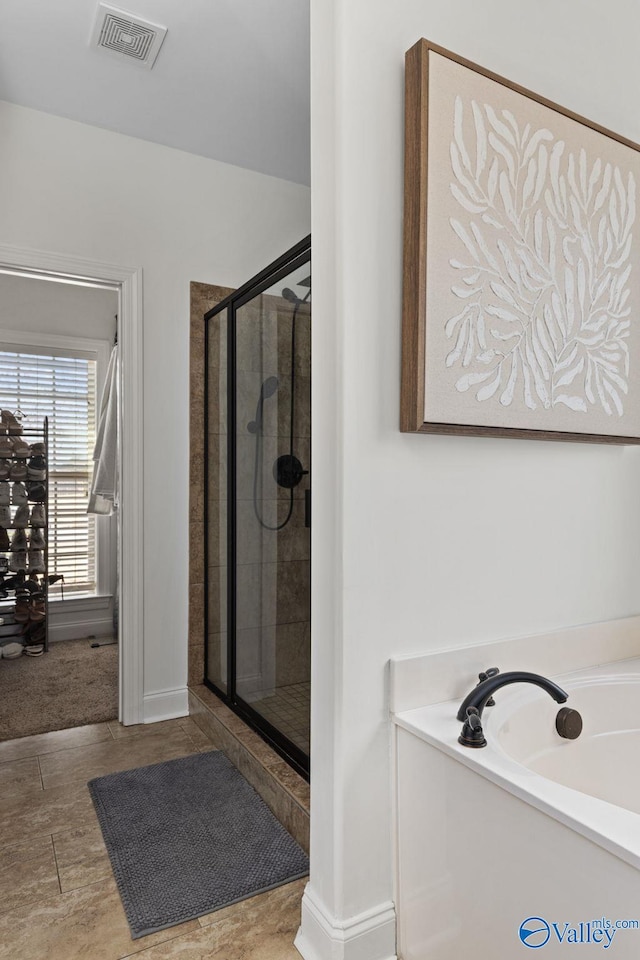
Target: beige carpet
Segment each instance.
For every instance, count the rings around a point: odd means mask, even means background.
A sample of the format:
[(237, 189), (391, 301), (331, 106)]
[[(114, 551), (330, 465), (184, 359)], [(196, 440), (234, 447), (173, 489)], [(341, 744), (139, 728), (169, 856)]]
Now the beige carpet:
[(88, 640), (74, 640), (51, 643), (49, 652), (38, 658), (23, 656), (15, 661), (0, 659), (0, 741), (77, 726), (116, 719), (118, 712), (118, 644), (101, 646), (92, 649)]

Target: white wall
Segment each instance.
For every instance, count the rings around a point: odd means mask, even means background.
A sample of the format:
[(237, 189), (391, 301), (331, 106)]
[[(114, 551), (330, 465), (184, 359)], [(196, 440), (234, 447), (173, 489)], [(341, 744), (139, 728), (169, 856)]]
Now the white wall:
[[(240, 284), (309, 232), (309, 189), (300, 186), (157, 145), (2, 102), (0, 112), (0, 242), (144, 269), (144, 478), (145, 511), (144, 524), (145, 589), (144, 686), (146, 697), (185, 686), (187, 670), (188, 537), (188, 434), (189, 282), (194, 280), (232, 286)], [(150, 701), (161, 715), (162, 694)]]
[[(638, 141), (640, 122), (635, 96), (640, 74), (633, 38), (640, 27), (640, 8), (630, 0), (611, 0), (603, 22), (602, 5), (591, 0), (578, 5), (545, 0), (525, 7), (503, 0), (397, 0), (312, 0), (312, 226), (314, 242), (314, 410), (313, 663), (311, 880), (298, 944), (308, 959), (328, 955), (323, 937), (342, 942), (379, 924), (380, 938), (362, 953), (369, 960), (390, 956), (388, 904), (392, 897), (391, 771), (385, 665), (389, 657), (638, 613), (640, 605), (640, 451), (629, 448), (539, 442), (403, 435), (398, 431), (401, 300), (404, 52), (424, 36)], [(535, 668), (535, 650), (523, 668)]]

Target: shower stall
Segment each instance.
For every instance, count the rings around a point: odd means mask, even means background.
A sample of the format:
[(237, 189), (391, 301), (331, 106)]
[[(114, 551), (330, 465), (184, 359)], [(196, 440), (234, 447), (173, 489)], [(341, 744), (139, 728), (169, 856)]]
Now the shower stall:
[(205, 315), (205, 592), (205, 683), (303, 775), (309, 775), (310, 664), (311, 390), (311, 242), (309, 236)]

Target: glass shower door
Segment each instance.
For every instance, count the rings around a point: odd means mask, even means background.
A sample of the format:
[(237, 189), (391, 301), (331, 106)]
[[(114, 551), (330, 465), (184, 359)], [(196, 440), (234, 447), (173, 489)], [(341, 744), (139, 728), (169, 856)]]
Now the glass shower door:
[(298, 771), (309, 774), (310, 679), (311, 407), (311, 305), (310, 242), (308, 238), (206, 315), (206, 542), (206, 649), (205, 682), (233, 709), (263, 735)]
[(236, 308), (235, 318), (235, 395), (236, 417), (235, 518), (236, 564), (235, 683), (236, 695), (306, 755), (309, 751), (310, 633), (310, 307), (309, 264), (304, 265)]

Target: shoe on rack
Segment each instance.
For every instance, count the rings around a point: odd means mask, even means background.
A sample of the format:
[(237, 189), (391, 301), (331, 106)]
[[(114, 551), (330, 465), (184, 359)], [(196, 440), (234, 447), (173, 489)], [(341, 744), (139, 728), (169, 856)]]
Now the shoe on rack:
[(28, 567), (30, 572), (45, 573), (46, 568), (45, 568), (43, 551), (39, 550), (28, 550)]
[(22, 644), (17, 642), (11, 642), (6, 644), (2, 648), (2, 658), (8, 660), (17, 659), (22, 655), (24, 648)]
[(35, 644), (44, 643), (46, 639), (46, 624), (42, 621), (34, 623), (30, 622), (24, 634), (24, 639), (27, 644)]
[(15, 458), (26, 459), (30, 457), (31, 453), (30, 445), (25, 440), (16, 437), (11, 441), (13, 446), (13, 455)]
[(31, 512), (30, 525), (33, 527), (46, 527), (46, 517), (44, 503), (36, 503), (32, 508)]
[(40, 550), (44, 550), (46, 545), (44, 535), (42, 528), (35, 528), (37, 529), (32, 529), (29, 540), (29, 545), (31, 549)]
[(34, 502), (43, 503), (45, 499), (45, 486), (41, 483), (35, 482), (31, 482), (27, 484), (28, 501)]
[(13, 519), (13, 526), (17, 529), (25, 529), (29, 524), (29, 508), (26, 503), (19, 506)]
[(13, 615), (16, 622), (19, 623), (25, 623), (29, 622), (31, 613), (30, 594), (25, 591), (16, 595), (15, 606)]
[(0, 459), (0, 480), (5, 480), (9, 479), (10, 475), (11, 462), (6, 459)]
[(27, 656), (34, 657), (42, 656), (44, 653), (44, 644), (40, 643), (41, 644), (27, 644), (24, 649), (24, 651)]
[(0, 411), (2, 431), (5, 433), (12, 435), (22, 435), (22, 427), (20, 414), (17, 415), (10, 411), (4, 409)]
[(0, 481), (0, 505), (4, 506), (8, 506), (10, 502), (10, 487), (8, 481)]
[(13, 463), (10, 469), (10, 479), (14, 481), (23, 481), (27, 479), (27, 467), (25, 461), (21, 460)]
[(49, 585), (53, 585), (60, 582), (61, 594), (62, 601), (64, 598), (64, 575), (52, 574), (47, 576), (46, 580)]
[(44, 648), (44, 644), (27, 644), (24, 649), (25, 654), (30, 657), (35, 657), (42, 656), (45, 652)]
[(3, 591), (12, 590), (16, 592), (16, 593), (22, 590), (25, 584), (25, 571), (23, 568), (21, 571), (10, 577), (3, 580), (2, 587)]
[[(11, 495), (11, 502), (15, 505), (27, 504), (27, 492), (24, 483), (20, 482), (14, 482), (12, 486)], [(1, 494), (2, 484), (0, 481), (0, 504), (2, 503)]]
[[(9, 566), (9, 559), (5, 556), (0, 556), (0, 590), (1, 592), (2, 586), (3, 575), (8, 572)], [(2, 531), (6, 536), (6, 532), (0, 528), (0, 538)], [(9, 548), (8, 547), (8, 536), (7, 539), (7, 553)]]
[(8, 437), (4, 436), (0, 436), (0, 458), (12, 458), (14, 453), (13, 448), (13, 444), (12, 440)]
[(37, 457), (32, 457), (28, 464), (27, 473), (29, 480), (38, 480), (42, 481), (46, 479), (46, 459), (42, 456), (35, 456)]
[(25, 530), (21, 528), (15, 530), (11, 539), (10, 551), (26, 551), (27, 547), (27, 540)]
[(43, 622), (46, 617), (46, 610), (44, 596), (41, 592), (40, 594), (30, 595), (30, 603), (28, 603), (28, 614), (30, 622), (38, 623)]
[(42, 442), (39, 442), (31, 444), (31, 452), (32, 456), (45, 456), (45, 444)]
[(9, 564), (9, 570), (18, 573), (25, 573), (27, 566), (27, 554), (25, 550), (17, 551), (12, 552)]
[(6, 528), (11, 526), (12, 523), (11, 518), (11, 512), (9, 506), (0, 506), (0, 527)]
[[(4, 527), (0, 527), (0, 552), (5, 552), (10, 550), (9, 539), (7, 531)], [(0, 558), (0, 562), (1, 560), (4, 558)]]

